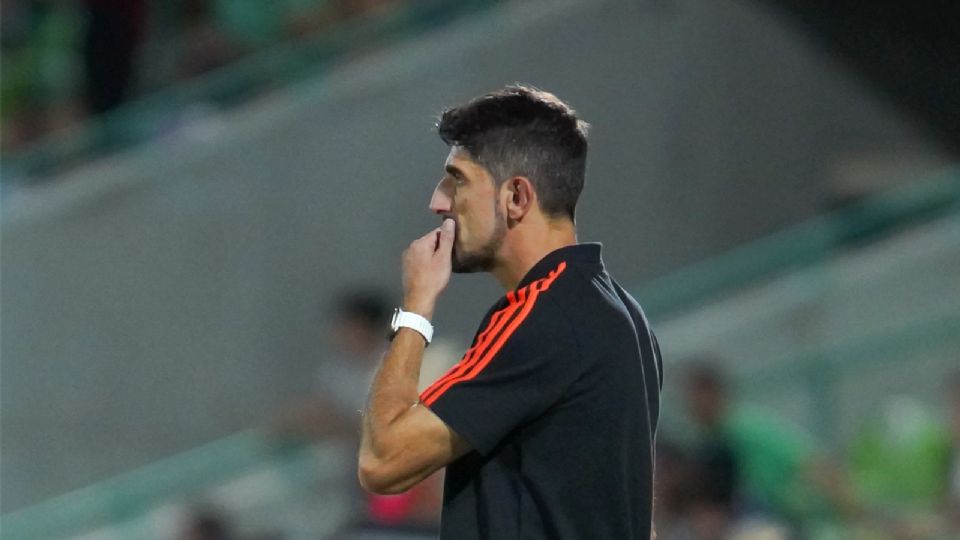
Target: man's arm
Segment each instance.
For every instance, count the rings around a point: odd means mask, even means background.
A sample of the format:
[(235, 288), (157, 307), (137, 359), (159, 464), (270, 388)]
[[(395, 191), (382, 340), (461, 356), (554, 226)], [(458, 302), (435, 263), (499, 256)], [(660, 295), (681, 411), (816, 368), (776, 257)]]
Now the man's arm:
[[(414, 330), (402, 327), (397, 333), (373, 381), (363, 419), (358, 473), (361, 486), (370, 491), (386, 494), (405, 491), (437, 470), (469, 451), (469, 446), (428, 408), (418, 404), (417, 384), (426, 340)], [(442, 227), (413, 242), (404, 255), (404, 309), (431, 318), (437, 297), (449, 281), (454, 228), (453, 220), (446, 220)]]

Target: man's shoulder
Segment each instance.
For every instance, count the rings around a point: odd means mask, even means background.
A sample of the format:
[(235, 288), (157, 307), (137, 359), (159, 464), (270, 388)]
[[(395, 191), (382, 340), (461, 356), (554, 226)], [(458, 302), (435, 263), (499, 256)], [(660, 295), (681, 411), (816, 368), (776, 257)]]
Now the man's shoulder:
[(557, 267), (548, 274), (529, 282), (499, 298), (487, 311), (477, 330), (477, 337), (490, 333), (502, 332), (509, 329), (513, 342), (526, 342), (529, 338), (535, 342), (542, 340), (555, 340), (567, 343), (572, 340), (579, 314), (594, 311), (596, 303), (603, 302), (604, 293), (600, 289), (598, 282), (606, 276), (605, 272), (589, 272), (574, 264)]
[(539, 286), (536, 282), (512, 292), (498, 300), (488, 311), (478, 329), (476, 340), (494, 342), (503, 339), (504, 351), (525, 351), (532, 347), (539, 350), (562, 350), (572, 345), (573, 335), (573, 328), (568, 315), (569, 310), (576, 309), (575, 299), (576, 295), (571, 293), (569, 282), (561, 276), (548, 286)]
[(552, 294), (547, 295), (544, 302), (548, 312), (563, 313), (587, 317), (592, 320), (616, 312), (622, 312), (624, 306), (633, 317), (644, 318), (643, 311), (638, 301), (611, 276), (604, 269), (586, 268), (575, 266), (562, 275), (551, 288)]

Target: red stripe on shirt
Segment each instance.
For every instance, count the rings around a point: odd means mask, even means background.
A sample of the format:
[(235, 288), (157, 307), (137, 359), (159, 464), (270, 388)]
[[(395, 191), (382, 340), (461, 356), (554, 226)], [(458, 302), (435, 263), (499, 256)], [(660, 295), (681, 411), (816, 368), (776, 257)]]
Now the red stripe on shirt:
[[(499, 335), (490, 348), (457, 371), (458, 374), (447, 377), (431, 386), (429, 396), (426, 391), (420, 400), (428, 406), (435, 402), (439, 397), (455, 384), (473, 379), (489, 364), (516, 330), (524, 321), (532, 310), (540, 293), (547, 290), (566, 267), (566, 262), (561, 262), (556, 269), (550, 272), (547, 277), (536, 281), (529, 286), (530, 294), (523, 303), (519, 315), (513, 318), (504, 332)], [(494, 339), (492, 334), (489, 338)]]
[(421, 401), (426, 401), (433, 392), (449, 379), (459, 376), (466, 372), (490, 340), (492, 340), (507, 323), (511, 316), (521, 308), (525, 301), (528, 286), (514, 293), (512, 290), (507, 296), (510, 305), (494, 313), (486, 328), (478, 337), (475, 344), (465, 354), (461, 360), (446, 373), (422, 392), (420, 396)]

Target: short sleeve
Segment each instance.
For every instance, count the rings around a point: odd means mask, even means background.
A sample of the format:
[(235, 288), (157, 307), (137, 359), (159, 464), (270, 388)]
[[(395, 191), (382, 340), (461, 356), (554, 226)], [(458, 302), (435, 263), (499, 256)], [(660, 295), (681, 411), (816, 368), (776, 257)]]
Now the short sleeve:
[(569, 322), (560, 310), (550, 302), (550, 298), (518, 298), (490, 317), (486, 329), (479, 334), (473, 345), (460, 362), (421, 394), (421, 401), (481, 454), (489, 453), (514, 429), (539, 416), (562, 398), (565, 392), (580, 374), (580, 358)]

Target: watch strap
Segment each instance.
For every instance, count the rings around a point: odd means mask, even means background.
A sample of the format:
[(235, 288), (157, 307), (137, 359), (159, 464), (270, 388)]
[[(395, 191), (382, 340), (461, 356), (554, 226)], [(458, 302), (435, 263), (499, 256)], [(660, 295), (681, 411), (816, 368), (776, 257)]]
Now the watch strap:
[(434, 329), (432, 324), (424, 317), (416, 313), (404, 311), (397, 307), (393, 316), (391, 326), (395, 334), (402, 327), (410, 328), (416, 331), (422, 335), (428, 345), (432, 340)]

